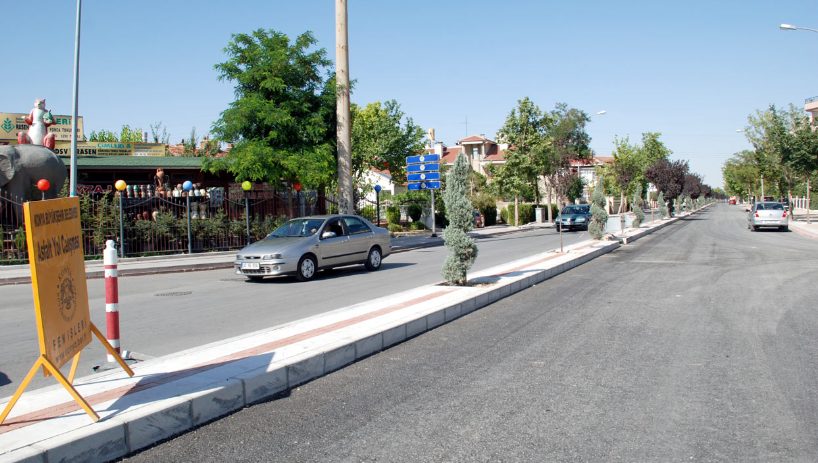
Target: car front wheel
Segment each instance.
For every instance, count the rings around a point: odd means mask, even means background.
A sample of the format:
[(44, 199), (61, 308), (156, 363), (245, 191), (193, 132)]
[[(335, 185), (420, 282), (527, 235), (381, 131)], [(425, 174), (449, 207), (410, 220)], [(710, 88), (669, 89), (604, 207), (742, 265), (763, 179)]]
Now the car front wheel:
[(305, 255), (299, 261), (296, 274), (296, 278), (300, 281), (307, 281), (311, 280), (314, 276), (316, 272), (317, 266), (315, 258), (309, 255)]
[(365, 263), (366, 268), (371, 271), (379, 269), (381, 265), (381, 251), (377, 246), (372, 248), (369, 252), (368, 257)]

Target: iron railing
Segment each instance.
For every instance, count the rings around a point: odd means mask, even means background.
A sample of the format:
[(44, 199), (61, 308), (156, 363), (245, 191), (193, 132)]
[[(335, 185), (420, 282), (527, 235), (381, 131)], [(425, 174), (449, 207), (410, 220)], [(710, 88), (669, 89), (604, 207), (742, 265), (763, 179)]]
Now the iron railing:
[[(86, 258), (101, 258), (107, 240), (114, 240), (123, 256), (136, 256), (239, 249), (251, 242), (262, 238), (287, 218), (327, 213), (333, 206), (324, 199), (324, 194), (314, 191), (304, 191), (291, 195), (286, 191), (278, 191), (271, 187), (258, 185), (248, 192), (238, 189), (230, 189), (223, 195), (211, 195), (205, 194), (175, 197), (153, 196), (125, 197), (113, 192), (81, 196), (80, 204), (83, 247)], [(23, 201), (0, 189), (0, 264), (24, 264), (28, 262), (22, 207)]]

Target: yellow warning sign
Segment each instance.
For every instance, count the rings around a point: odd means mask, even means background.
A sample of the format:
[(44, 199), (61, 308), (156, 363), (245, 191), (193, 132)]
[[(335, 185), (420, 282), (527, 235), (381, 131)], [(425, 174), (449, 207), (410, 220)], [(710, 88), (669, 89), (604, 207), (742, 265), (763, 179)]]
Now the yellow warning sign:
[(79, 197), (71, 197), (44, 201), (28, 202), (24, 204), (27, 237), (36, 315), (41, 353), (59, 368), (84, 348), (91, 340), (91, 326), (81, 234)]

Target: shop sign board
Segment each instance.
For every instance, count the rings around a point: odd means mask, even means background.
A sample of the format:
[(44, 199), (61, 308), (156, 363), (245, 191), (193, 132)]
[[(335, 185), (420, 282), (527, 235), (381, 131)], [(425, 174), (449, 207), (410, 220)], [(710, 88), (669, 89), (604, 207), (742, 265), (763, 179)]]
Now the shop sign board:
[[(77, 149), (76, 153), (79, 157), (85, 155), (92, 156), (165, 156), (166, 149), (166, 145), (161, 143), (121, 142), (76, 142)], [(66, 156), (70, 155), (71, 149), (71, 142), (57, 142), (55, 148), (56, 154)]]
[[(9, 113), (0, 113), (0, 140), (16, 140), (18, 132), (27, 132), (29, 128), (24, 119), (29, 114)], [(49, 133), (54, 133), (56, 141), (71, 141), (72, 125), (72, 116), (54, 115), (54, 124), (48, 127)], [(83, 118), (79, 115), (77, 127), (77, 141), (84, 139), (83, 130)]]

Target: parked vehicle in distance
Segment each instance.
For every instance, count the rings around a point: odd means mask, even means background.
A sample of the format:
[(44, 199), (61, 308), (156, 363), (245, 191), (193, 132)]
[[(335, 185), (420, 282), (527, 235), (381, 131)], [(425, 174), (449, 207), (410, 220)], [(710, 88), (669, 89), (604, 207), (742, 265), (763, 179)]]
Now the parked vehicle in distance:
[(376, 226), (361, 216), (337, 214), (335, 215), (311, 216), (289, 220), (263, 239), (247, 246), (237, 253), (234, 267), (237, 274), (246, 276), (251, 280), (258, 281), (267, 276), (293, 275), (300, 281), (310, 281), (319, 270), (326, 270), (336, 267), (359, 264), (364, 264), (367, 269), (373, 271), (380, 268), (382, 260), (391, 253), (391, 239), (387, 230)]
[(748, 228), (752, 231), (756, 231), (763, 227), (765, 228), (769, 227), (776, 228), (782, 231), (788, 231), (788, 213), (781, 203), (769, 201), (755, 203), (748, 213)]
[(475, 228), (481, 228), (485, 226), (484, 216), (479, 211), (475, 210), (473, 212), (474, 224)]
[(737, 201), (737, 198), (734, 196), (733, 196), (729, 198), (728, 203), (730, 205), (735, 205)]
[(564, 207), (556, 220), (556, 228), (558, 232), (562, 229), (571, 230), (576, 229), (583, 230), (587, 230), (592, 216), (590, 210), (591, 206), (587, 204), (579, 204), (577, 205), (571, 205)]

